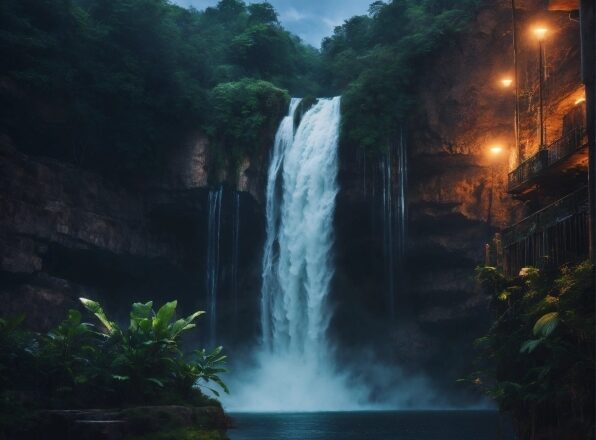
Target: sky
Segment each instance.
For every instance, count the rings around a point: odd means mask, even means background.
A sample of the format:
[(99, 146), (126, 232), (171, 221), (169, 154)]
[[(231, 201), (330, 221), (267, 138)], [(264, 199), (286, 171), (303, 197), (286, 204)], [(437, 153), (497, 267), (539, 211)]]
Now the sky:
[[(306, 42), (318, 48), (323, 38), (332, 34), (335, 27), (342, 24), (344, 20), (353, 16), (367, 14), (368, 6), (375, 0), (268, 0), (277, 10), (281, 22), (285, 28), (301, 37)], [(193, 6), (199, 10), (217, 4), (217, 0), (171, 0), (182, 6)], [(258, 2), (264, 0), (248, 0), (248, 3)]]

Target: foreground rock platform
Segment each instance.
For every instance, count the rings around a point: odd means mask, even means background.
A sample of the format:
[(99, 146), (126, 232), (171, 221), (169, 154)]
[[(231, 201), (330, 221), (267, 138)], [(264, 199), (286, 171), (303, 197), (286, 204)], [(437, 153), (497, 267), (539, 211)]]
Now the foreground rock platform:
[(119, 409), (55, 410), (46, 410), (38, 412), (34, 417), (31, 429), (23, 438), (32, 439), (90, 440), (227, 440), (226, 431), (231, 422), (220, 407), (156, 406), (144, 406)]

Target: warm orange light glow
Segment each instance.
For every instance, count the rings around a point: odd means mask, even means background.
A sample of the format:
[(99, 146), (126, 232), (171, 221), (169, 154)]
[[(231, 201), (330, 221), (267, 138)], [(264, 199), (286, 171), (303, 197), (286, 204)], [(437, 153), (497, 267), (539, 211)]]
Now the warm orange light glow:
[(503, 150), (503, 147), (499, 145), (492, 145), (489, 150), (491, 154), (495, 156), (501, 154)]
[(585, 96), (582, 96), (577, 99), (576, 98), (575, 105), (578, 105), (586, 101), (586, 100)]
[(533, 29), (533, 32), (534, 34), (540, 41), (544, 39), (548, 31), (549, 30), (545, 27), (540, 26)]
[(504, 78), (500, 81), (503, 86), (503, 87), (507, 88), (511, 86), (513, 82), (514, 81), (510, 78)]

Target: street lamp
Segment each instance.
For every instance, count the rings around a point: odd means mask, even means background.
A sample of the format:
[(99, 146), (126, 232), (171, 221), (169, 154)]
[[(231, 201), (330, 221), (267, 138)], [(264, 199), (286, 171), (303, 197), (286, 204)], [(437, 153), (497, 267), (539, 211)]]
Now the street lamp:
[(518, 56), (517, 52), (518, 50), (517, 27), (517, 17), (516, 0), (511, 0), (512, 22), (513, 55), (514, 78), (515, 92), (515, 123), (514, 121), (515, 129), (515, 147), (517, 154), (517, 159), (518, 163), (523, 162), (525, 153), (521, 146), (519, 136), (520, 138), (520, 121), (519, 92)]
[(504, 88), (508, 88), (512, 85), (513, 81), (513, 79), (509, 78), (502, 78), (500, 82)]
[(494, 145), (489, 148), (489, 151), (493, 157), (496, 157), (500, 155), (503, 151), (503, 147), (500, 145)]
[(543, 42), (549, 29), (541, 26), (533, 29), (533, 32), (539, 42), (539, 108), (540, 130), (540, 148), (541, 150), (545, 148), (545, 138), (544, 115), (544, 90), (543, 92), (544, 84), (544, 55)]

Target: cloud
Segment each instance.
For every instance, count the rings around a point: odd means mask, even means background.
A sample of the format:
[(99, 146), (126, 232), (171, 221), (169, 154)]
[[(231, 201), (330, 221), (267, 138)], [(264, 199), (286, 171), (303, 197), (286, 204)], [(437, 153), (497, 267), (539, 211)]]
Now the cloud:
[[(342, 24), (344, 20), (356, 15), (366, 14), (369, 5), (374, 0), (268, 0), (276, 9), (280, 16), (280, 20), (287, 29), (301, 37), (304, 41), (314, 46), (318, 47), (324, 37), (331, 35), (335, 27)], [(186, 7), (192, 6), (200, 10), (217, 4), (218, 0), (172, 0), (172, 2)], [(265, 0), (244, 0), (250, 3), (259, 2)]]
[(289, 8), (289, 9), (282, 11), (280, 15), (280, 18), (282, 22), (295, 22), (304, 20), (310, 17), (308, 16), (310, 15), (300, 12), (294, 8)]
[(345, 20), (340, 19), (322, 18), (322, 22), (330, 29), (334, 29), (335, 27), (340, 26), (343, 22)]

